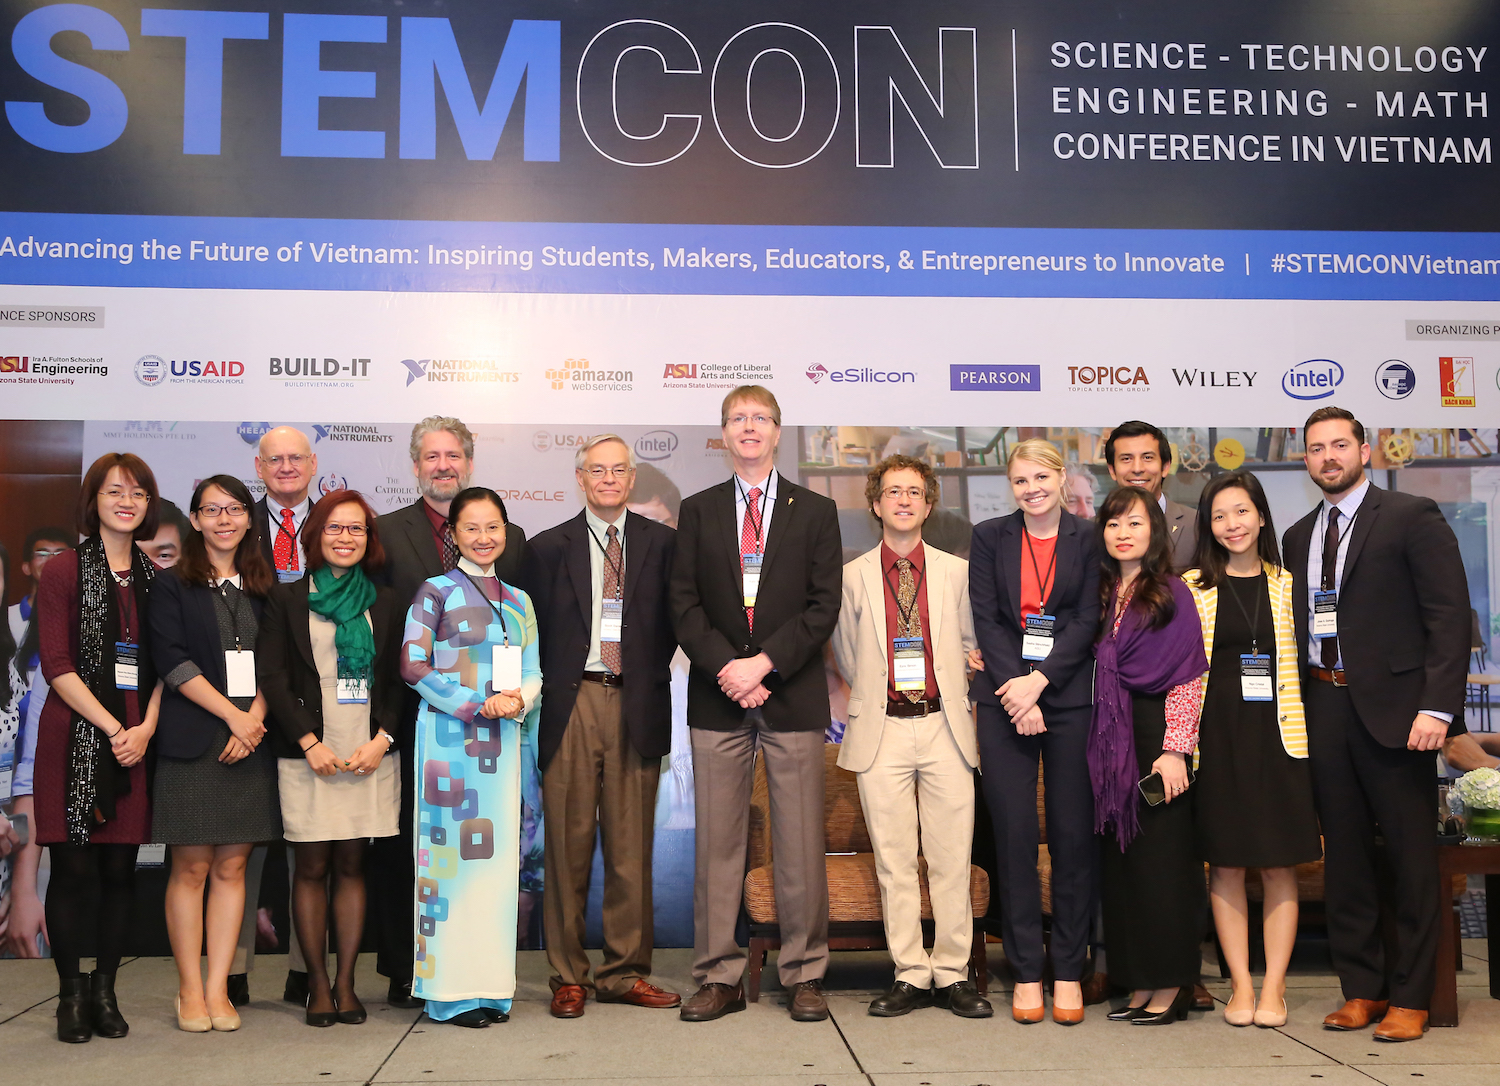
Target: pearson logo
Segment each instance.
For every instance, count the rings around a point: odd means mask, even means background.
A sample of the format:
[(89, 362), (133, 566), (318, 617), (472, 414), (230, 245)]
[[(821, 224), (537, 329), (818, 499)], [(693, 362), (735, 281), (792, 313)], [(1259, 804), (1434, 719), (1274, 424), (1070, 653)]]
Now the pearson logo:
[(1041, 391), (1040, 365), (994, 365), (950, 364), (950, 391)]
[(1344, 378), (1344, 369), (1338, 362), (1327, 359), (1313, 359), (1301, 362), (1288, 369), (1282, 377), (1283, 391), (1292, 398), (1302, 400), (1314, 400), (1326, 398), (1334, 394)]

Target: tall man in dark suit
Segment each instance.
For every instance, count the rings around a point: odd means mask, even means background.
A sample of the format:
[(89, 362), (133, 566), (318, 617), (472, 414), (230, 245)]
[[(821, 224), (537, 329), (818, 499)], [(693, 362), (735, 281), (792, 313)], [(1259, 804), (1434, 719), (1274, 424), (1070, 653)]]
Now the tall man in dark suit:
[(1163, 491), (1164, 480), (1172, 461), (1171, 445), (1159, 428), (1147, 422), (1132, 420), (1121, 424), (1112, 431), (1105, 444), (1105, 457), (1112, 480), (1118, 485), (1136, 486), (1146, 491), (1163, 509), (1171, 535), (1170, 546), (1174, 571), (1180, 573), (1192, 568), (1197, 544), (1197, 518), (1195, 509), (1167, 499)]
[[(633, 452), (617, 434), (602, 434), (587, 441), (575, 455), (576, 476), (586, 507), (575, 517), (536, 536), (530, 543), (530, 583), (540, 631), (543, 695), (538, 739), (543, 788), (546, 889), (543, 907), (548, 958), (553, 968), (551, 1014), (562, 1019), (582, 1016), (590, 987), (598, 1000), (660, 1009), (680, 1005), (680, 996), (649, 983), (653, 947), (652, 864), (655, 807), (661, 760), (671, 749), (670, 662), (677, 647), (666, 597), (676, 538), (675, 530), (625, 510), (635, 474)], [(583, 937), (595, 836), (602, 835), (604, 955), (592, 979)]]
[(281, 582), (296, 581), (305, 574), (306, 564), (299, 533), (313, 504), (309, 496), (310, 485), (317, 472), (317, 458), (305, 434), (290, 426), (277, 426), (260, 437), (255, 458), (255, 470), (265, 487), (265, 495), (255, 503), (252, 510), (263, 554)]
[[(450, 502), (470, 483), (473, 467), (474, 438), (466, 425), (455, 417), (431, 416), (414, 425), (409, 449), (420, 498), (410, 505), (377, 518), (377, 525), (388, 560), (380, 578), (396, 590), (403, 619), (422, 581), (456, 567), (459, 554), (446, 520)], [(390, 980), (388, 999), (392, 1005), (410, 1009), (425, 1005), (411, 995), (414, 945), (413, 930), (414, 860), (410, 846), (415, 804), (411, 759), (402, 759), (400, 836), (376, 839), (371, 850), (370, 894), (374, 902), (378, 971)], [(493, 572), (503, 581), (515, 586), (526, 555), (525, 534), (516, 524), (507, 523), (505, 549)], [(397, 738), (404, 750), (412, 749), (415, 721), (421, 698), (408, 689)]]
[(678, 639), (691, 662), (688, 710), (694, 764), (696, 815), (695, 946), (694, 976), (701, 988), (681, 1008), (683, 1020), (704, 1022), (745, 1007), (741, 980), (747, 956), (735, 939), (746, 859), (749, 805), (758, 737), (770, 789), (775, 891), (782, 943), (777, 963), (794, 1021), (817, 1021), (828, 1017), (821, 982), (827, 966), (828, 900), (825, 863), (823, 735), (830, 715), (823, 651), (838, 622), (843, 564), (835, 503), (783, 478), (773, 469), (782, 416), (773, 394), (759, 385), (733, 389), (722, 404), (722, 434), (735, 472), (731, 479), (683, 500), (671, 584), (671, 609)]
[[(1450, 734), (1461, 734), (1470, 622), (1466, 576), (1455, 535), (1432, 499), (1374, 487), (1364, 474), (1370, 453), (1363, 427), (1348, 410), (1330, 406), (1313, 411), (1304, 428), (1306, 468), (1326, 499), (1284, 534), (1283, 551), (1301, 602), (1296, 612), (1314, 789), (1324, 836), (1329, 942), (1347, 1003), (1323, 1021), (1329, 1029), (1354, 1030), (1383, 1017), (1375, 1038), (1395, 1042), (1422, 1037), (1434, 984), (1438, 924), (1448, 920), (1440, 912), (1435, 830), (1437, 815), (1435, 755)], [(1376, 833), (1384, 839), (1396, 929), (1395, 958), (1387, 960), (1381, 937)]]

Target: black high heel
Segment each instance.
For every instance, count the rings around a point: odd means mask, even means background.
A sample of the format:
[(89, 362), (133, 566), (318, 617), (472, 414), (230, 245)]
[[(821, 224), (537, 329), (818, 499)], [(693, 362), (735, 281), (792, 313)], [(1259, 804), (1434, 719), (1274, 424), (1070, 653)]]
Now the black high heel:
[(1128, 1004), (1117, 1010), (1108, 1012), (1106, 1016), (1109, 1021), (1132, 1021), (1145, 1014), (1145, 1004), (1137, 1007), (1133, 1007)]
[(1193, 995), (1192, 984), (1181, 986), (1168, 1007), (1159, 1013), (1153, 1013), (1143, 1010), (1141, 1014), (1131, 1019), (1132, 1024), (1143, 1025), (1164, 1025), (1185, 1019), (1192, 1003)]

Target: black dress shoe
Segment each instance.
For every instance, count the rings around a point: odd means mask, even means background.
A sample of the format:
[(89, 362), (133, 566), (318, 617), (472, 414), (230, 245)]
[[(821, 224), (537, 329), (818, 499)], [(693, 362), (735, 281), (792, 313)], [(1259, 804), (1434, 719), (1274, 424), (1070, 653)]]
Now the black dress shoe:
[(1134, 1025), (1158, 1025), (1169, 1024), (1186, 1018), (1193, 1001), (1192, 986), (1182, 986), (1168, 1007), (1159, 1012), (1151, 1012), (1144, 1010), (1130, 1021)]
[(91, 1040), (93, 1033), (89, 1002), (89, 978), (81, 977), (60, 980), (59, 1004), (56, 1012), (58, 1040), (67, 1043), (83, 1043)]
[(89, 983), (90, 988), (89, 1009), (93, 1032), (101, 1037), (116, 1039), (125, 1037), (129, 1031), (129, 1025), (120, 1013), (114, 990), (115, 974), (105, 974), (96, 971), (90, 974)]
[(408, 980), (396, 980), (392, 979), (389, 986), (387, 1001), (389, 1005), (401, 1009), (419, 1009), (425, 1007), (426, 1001), (412, 994), (412, 982)]
[(991, 1018), (994, 1012), (991, 1003), (980, 995), (974, 982), (965, 980), (934, 989), (933, 998), (936, 1006), (948, 1009), (958, 1016), (968, 1018)]
[(294, 969), (287, 969), (286, 974), (286, 990), (281, 993), (281, 998), (289, 1003), (294, 1003), (301, 1008), (307, 1006), (307, 973), (300, 973)]
[(491, 1021), (484, 1008), (474, 1008), (442, 1021), (446, 1024), (467, 1028), (489, 1028)]
[(1116, 1010), (1107, 1013), (1106, 1018), (1112, 1021), (1131, 1021), (1145, 1014), (1145, 1005), (1133, 1007), (1128, 1004)]
[(339, 1006), (337, 1013), (337, 1021), (343, 1024), (355, 1025), (364, 1023), (367, 1018), (367, 1012), (364, 1006), (356, 998), (352, 1007)]
[(933, 999), (931, 988), (918, 988), (906, 982), (896, 981), (888, 992), (872, 1001), (867, 1011), (871, 1016), (884, 1017), (894, 1017), (904, 1015), (915, 1009), (930, 1006)]
[(230, 974), (227, 979), (227, 995), (232, 1006), (238, 1007), (247, 1005), (250, 1001), (248, 978), (247, 974)]
[(496, 1023), (496, 1024), (508, 1022), (509, 1018), (509, 1014), (494, 1008), (486, 1007), (481, 1007), (481, 1011), (491, 1023)]

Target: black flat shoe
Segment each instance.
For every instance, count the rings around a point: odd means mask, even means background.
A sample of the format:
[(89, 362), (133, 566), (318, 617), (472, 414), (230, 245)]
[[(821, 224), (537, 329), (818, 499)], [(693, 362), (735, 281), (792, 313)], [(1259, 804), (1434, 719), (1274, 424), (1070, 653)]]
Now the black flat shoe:
[(1193, 1001), (1193, 990), (1191, 985), (1181, 987), (1169, 1006), (1160, 1012), (1154, 1013), (1145, 1010), (1130, 1021), (1134, 1025), (1164, 1025), (1185, 1019)]
[(1127, 1005), (1106, 1014), (1107, 1019), (1113, 1021), (1132, 1021), (1146, 1013), (1144, 1005), (1137, 1007)]
[(338, 1020), (338, 1012), (315, 1012), (308, 1009), (305, 1013), (305, 1021), (308, 1026), (319, 1027), (332, 1027)]
[(443, 1021), (442, 1023), (465, 1028), (488, 1028), (491, 1021), (484, 1008), (476, 1008), (461, 1013)]
[(869, 1004), (868, 1015), (880, 1017), (894, 1017), (904, 1015), (915, 1009), (930, 1006), (933, 998), (931, 990), (917, 987), (905, 982), (896, 981), (888, 992), (878, 997)]
[(300, 1006), (305, 1006), (308, 1000), (308, 974), (304, 971), (289, 970), (284, 988), (283, 1001)]
[(93, 1033), (89, 1003), (89, 978), (81, 976), (60, 981), (59, 1005), (56, 1012), (58, 1041), (68, 1043), (84, 1043), (91, 1040)]
[(495, 1024), (504, 1023), (509, 1021), (509, 1014), (493, 1008), (484, 1007), (479, 1009), (490, 1022)]
[(115, 975), (96, 972), (90, 973), (89, 984), (90, 988), (89, 1009), (93, 1032), (100, 1037), (116, 1039), (125, 1037), (129, 1031), (129, 1025), (120, 1013), (114, 989)]
[(337, 1021), (343, 1024), (355, 1025), (364, 1023), (367, 1019), (367, 1011), (356, 999), (356, 1006), (346, 1009), (341, 1006), (336, 1013)]
[(250, 1001), (248, 978), (247, 974), (230, 974), (227, 979), (227, 995), (232, 1006), (239, 1007), (247, 1005)]
[(408, 980), (392, 980), (389, 985), (387, 999), (388, 1005), (401, 1009), (421, 1009), (427, 1004), (424, 999), (414, 996), (412, 992), (412, 982)]

